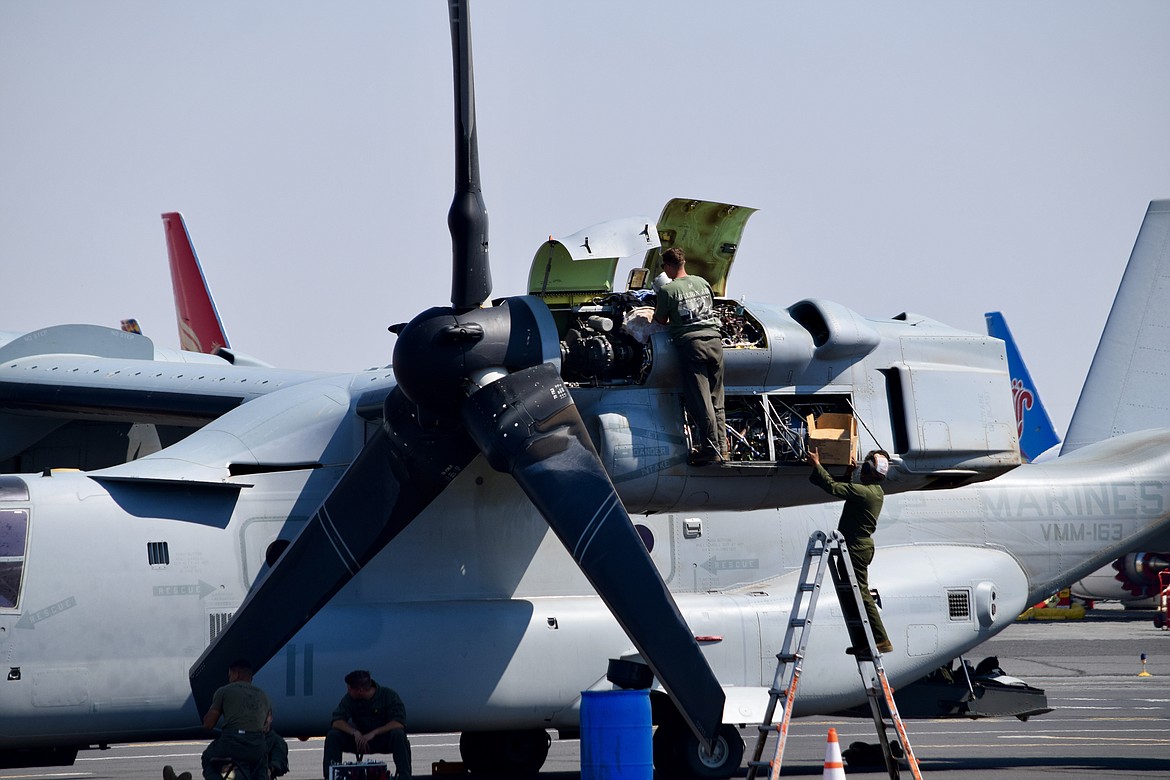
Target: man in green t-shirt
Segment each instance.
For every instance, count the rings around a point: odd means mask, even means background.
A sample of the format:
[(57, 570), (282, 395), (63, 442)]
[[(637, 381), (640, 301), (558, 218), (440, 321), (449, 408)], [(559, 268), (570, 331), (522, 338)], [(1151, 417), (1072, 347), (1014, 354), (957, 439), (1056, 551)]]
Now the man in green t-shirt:
[(884, 501), (884, 492), (880, 484), (887, 476), (890, 456), (883, 450), (876, 450), (867, 454), (861, 467), (860, 484), (851, 483), (855, 462), (852, 458), (842, 481), (835, 480), (821, 464), (818, 451), (813, 449), (808, 452), (808, 462), (814, 467), (809, 480), (834, 497), (844, 499), (844, 504), (837, 528), (844, 538), (877, 648), (880, 653), (890, 652), (893, 648), (883, 625), (877, 605), (870, 591), (868, 583), (868, 567), (874, 556), (875, 547), (872, 539)]
[[(220, 735), (202, 752), (202, 773), (205, 780), (221, 780), (221, 774), (212, 764), (212, 758), (231, 758), (247, 763), (259, 770), (253, 774), (265, 779), (288, 772), (287, 745), (282, 737), (271, 729), (272, 717), (271, 701), (265, 692), (253, 683), (253, 668), (248, 660), (240, 659), (231, 663), (228, 672), (228, 684), (215, 691), (211, 705), (203, 719), (204, 729), (215, 729), (222, 716), (223, 720)], [(171, 780), (168, 774), (169, 767), (164, 767), (164, 779)]]
[(394, 760), (397, 780), (411, 780), (411, 752), (405, 729), (406, 711), (402, 699), (394, 690), (377, 684), (366, 670), (356, 670), (345, 676), (347, 691), (332, 714), (331, 728), (326, 735), (323, 762), (324, 779), (329, 780), (331, 765), (341, 762), (343, 752), (362, 753), (392, 753)]
[(728, 455), (725, 428), (723, 347), (719, 327), (720, 321), (714, 309), (713, 295), (710, 285), (700, 277), (686, 274), (685, 256), (681, 248), (673, 247), (662, 253), (664, 272), (670, 280), (658, 290), (654, 321), (666, 325), (679, 357), (685, 407), (699, 433), (690, 460), (693, 466), (724, 462)]

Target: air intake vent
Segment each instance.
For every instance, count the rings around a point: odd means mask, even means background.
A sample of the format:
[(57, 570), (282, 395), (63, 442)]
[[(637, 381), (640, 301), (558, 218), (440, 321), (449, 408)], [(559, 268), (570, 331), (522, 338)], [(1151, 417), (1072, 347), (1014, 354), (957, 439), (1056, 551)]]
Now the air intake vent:
[(211, 613), (209, 616), (209, 642), (214, 640), (225, 628), (233, 613), (229, 612)]
[(169, 565), (169, 550), (168, 543), (164, 541), (162, 542), (147, 542), (148, 556), (148, 561), (151, 567), (161, 567)]
[(948, 590), (947, 594), (949, 618), (953, 621), (971, 621), (971, 596), (969, 591), (965, 589), (959, 590)]

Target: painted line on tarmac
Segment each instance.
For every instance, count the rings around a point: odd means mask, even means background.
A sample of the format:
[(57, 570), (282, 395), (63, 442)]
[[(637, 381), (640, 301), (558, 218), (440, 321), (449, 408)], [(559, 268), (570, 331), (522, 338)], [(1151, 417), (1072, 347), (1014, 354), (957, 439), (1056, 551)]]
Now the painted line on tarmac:
[(1170, 737), (1153, 737), (1149, 738), (1135, 737), (1111, 737), (1091, 736), (1083, 737), (1066, 734), (1061, 735), (1005, 735), (999, 739), (1059, 741), (1097, 744), (1118, 743), (1137, 745), (1150, 744), (1165, 744), (1170, 745)]
[(93, 756), (79, 757), (75, 760), (79, 762), (116, 761), (146, 759), (186, 758), (201, 755), (201, 751), (192, 753), (168, 753), (152, 754), (130, 755), (106, 756)]

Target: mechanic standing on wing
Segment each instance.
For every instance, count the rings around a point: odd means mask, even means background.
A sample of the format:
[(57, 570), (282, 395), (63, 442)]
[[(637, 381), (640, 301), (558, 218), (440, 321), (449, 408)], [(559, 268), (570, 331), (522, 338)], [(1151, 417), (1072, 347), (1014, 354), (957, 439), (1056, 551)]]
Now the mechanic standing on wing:
[(700, 435), (690, 456), (690, 464), (698, 466), (721, 463), (728, 459), (724, 403), (724, 369), (722, 341), (711, 288), (707, 281), (686, 272), (684, 251), (674, 246), (662, 253), (664, 272), (670, 280), (658, 290), (654, 321), (668, 326), (670, 336), (679, 357), (685, 406)]
[(810, 449), (807, 458), (813, 468), (810, 481), (834, 497), (844, 499), (844, 505), (837, 529), (844, 537), (853, 567), (856, 581), (865, 605), (866, 612), (879, 653), (887, 653), (893, 650), (868, 584), (868, 567), (874, 556), (875, 547), (872, 539), (884, 501), (884, 492), (880, 484), (887, 476), (889, 465), (889, 454), (883, 450), (872, 451), (866, 455), (862, 465), (859, 485), (851, 482), (855, 464), (852, 458), (842, 481), (837, 481), (822, 467), (817, 449)]

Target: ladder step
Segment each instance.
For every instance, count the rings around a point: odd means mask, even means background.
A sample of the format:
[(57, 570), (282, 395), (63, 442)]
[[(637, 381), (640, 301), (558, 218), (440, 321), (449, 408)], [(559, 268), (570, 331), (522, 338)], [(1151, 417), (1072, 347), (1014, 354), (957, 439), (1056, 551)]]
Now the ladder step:
[[(828, 536), (818, 531), (810, 536), (793, 603), (788, 632), (777, 656), (778, 664), (767, 711), (769, 722), (780, 699), (795, 693), (805, 649), (802, 645), (813, 627), (808, 615), (813, 613), (819, 597), (824, 574), (828, 572), (836, 592), (851, 645), (846, 651), (854, 657), (870, 707), (871, 715), (893, 777), (897, 776), (890, 759), (908, 762), (916, 778), (920, 777), (912, 751), (900, 742), (904, 735), (903, 726), (886, 680), (880, 655), (867, 628), (868, 622), (863, 601), (865, 596), (858, 585), (842, 536), (836, 532)], [(766, 773), (779, 772), (783, 758), (784, 737), (792, 713), (785, 707), (777, 725), (770, 722), (756, 724), (758, 733), (754, 757), (746, 763), (748, 779), (756, 780)], [(761, 760), (770, 734), (776, 731), (775, 757), (770, 761)], [(785, 681), (780, 678), (787, 678), (790, 691), (776, 688)], [(813, 559), (820, 560), (813, 573)], [(796, 616), (802, 609), (806, 612), (802, 618)], [(797, 635), (794, 630), (800, 628), (802, 633)], [(799, 652), (791, 652), (795, 644)], [(795, 664), (787, 668), (783, 664)]]

